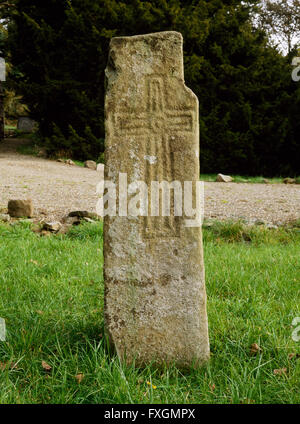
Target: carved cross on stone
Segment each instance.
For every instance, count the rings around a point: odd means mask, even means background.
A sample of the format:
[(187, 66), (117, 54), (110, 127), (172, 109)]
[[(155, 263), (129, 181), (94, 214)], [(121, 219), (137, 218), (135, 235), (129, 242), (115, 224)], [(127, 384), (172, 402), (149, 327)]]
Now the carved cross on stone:
[[(172, 144), (177, 134), (185, 135), (191, 133), (195, 130), (194, 125), (195, 120), (192, 108), (177, 109), (166, 106), (166, 89), (163, 77), (155, 75), (151, 75), (146, 77), (144, 82), (145, 86), (144, 92), (147, 96), (143, 106), (142, 98), (138, 107), (130, 113), (124, 111), (115, 115), (115, 129), (119, 136), (147, 136), (145, 156), (146, 163), (144, 176), (149, 181), (173, 181), (176, 177), (172, 163), (175, 159), (171, 156), (174, 150)], [(178, 224), (178, 220), (172, 213), (170, 217), (152, 217), (150, 215), (141, 220), (141, 228), (143, 236), (147, 238), (168, 237), (180, 235), (180, 227)], [(147, 158), (155, 158), (152, 164)], [(151, 195), (149, 190), (149, 198), (151, 203)]]
[[(120, 114), (116, 114), (115, 120), (116, 126), (116, 130), (120, 130), (128, 135), (137, 135), (142, 134), (146, 131), (152, 132), (154, 134), (161, 135), (165, 131), (178, 132), (192, 132), (194, 120), (191, 109), (186, 111), (166, 108), (165, 95), (165, 90), (163, 78), (156, 76), (148, 76), (145, 81), (147, 92), (146, 106), (139, 104), (139, 110), (132, 111), (132, 113), (124, 112)], [(138, 112), (142, 108), (147, 110), (143, 112)]]

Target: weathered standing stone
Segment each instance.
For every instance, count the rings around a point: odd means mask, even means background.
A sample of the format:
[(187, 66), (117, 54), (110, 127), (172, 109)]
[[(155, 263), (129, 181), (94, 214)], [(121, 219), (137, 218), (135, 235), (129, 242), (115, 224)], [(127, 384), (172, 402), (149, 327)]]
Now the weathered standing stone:
[(33, 204), (31, 199), (27, 199), (29, 200), (9, 200), (8, 205), (8, 214), (12, 217), (20, 218), (25, 217), (31, 218), (33, 215)]
[[(144, 364), (154, 361), (158, 364), (172, 362), (184, 367), (194, 363), (201, 364), (209, 359), (209, 347), (201, 227), (185, 227), (185, 217), (174, 217), (174, 213), (169, 217), (106, 216), (104, 220), (105, 300), (105, 318), (108, 335), (119, 356), (129, 363)], [(199, 147), (198, 98), (184, 85), (182, 35), (176, 32), (162, 32), (147, 35), (112, 38), (110, 46), (109, 60), (106, 71), (107, 85), (105, 106), (106, 112), (106, 126), (105, 179), (118, 184), (119, 172), (127, 174), (128, 184), (138, 180), (146, 182), (149, 187), (151, 181), (195, 181), (199, 179)]]
[(25, 133), (29, 133), (33, 132), (36, 128), (37, 127), (37, 123), (35, 121), (28, 117), (20, 117), (18, 120), (17, 125), (17, 129)]

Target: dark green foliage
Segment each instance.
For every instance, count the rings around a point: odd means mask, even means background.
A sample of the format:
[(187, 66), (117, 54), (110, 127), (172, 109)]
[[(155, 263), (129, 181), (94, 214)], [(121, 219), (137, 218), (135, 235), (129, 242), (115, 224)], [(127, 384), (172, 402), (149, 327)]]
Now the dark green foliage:
[(167, 30), (178, 30), (184, 35), (185, 71), (186, 83), (199, 97), (201, 135), (201, 172), (218, 172), (268, 176), (284, 174), (292, 176), (299, 173), (299, 130), (300, 85), (291, 80), (291, 57), (285, 59), (275, 49), (268, 47), (263, 32), (254, 29), (250, 22), (250, 12), (258, 1), (244, 2), (237, 0), (155, 0), (151, 1), (137, 0), (43, 0), (16, 0), (16, 8), (11, 13), (9, 35), (13, 64), (20, 74), (15, 83), (30, 108), (32, 117), (40, 123), (40, 130), (49, 151), (68, 151), (77, 159), (98, 158), (104, 147), (104, 91), (105, 69), (110, 38), (116, 35), (129, 35)]

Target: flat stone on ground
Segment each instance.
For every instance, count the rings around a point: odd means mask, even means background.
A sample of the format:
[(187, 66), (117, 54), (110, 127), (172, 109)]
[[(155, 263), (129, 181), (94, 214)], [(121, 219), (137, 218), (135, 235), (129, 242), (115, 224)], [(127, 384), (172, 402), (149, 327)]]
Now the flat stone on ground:
[(217, 176), (216, 181), (219, 182), (226, 182), (224, 183), (232, 182), (233, 180), (233, 178), (231, 176), (225, 175), (219, 173)]
[(33, 200), (30, 199), (26, 200), (9, 200), (8, 205), (8, 213), (11, 217), (20, 218), (26, 217), (30, 219), (33, 215), (33, 206), (32, 201)]

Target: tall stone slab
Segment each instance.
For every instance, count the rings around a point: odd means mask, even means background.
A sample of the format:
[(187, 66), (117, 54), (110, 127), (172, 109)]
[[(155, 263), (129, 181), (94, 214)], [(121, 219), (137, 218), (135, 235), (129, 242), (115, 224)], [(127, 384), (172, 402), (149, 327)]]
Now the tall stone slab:
[[(106, 216), (104, 222), (105, 323), (110, 340), (120, 357), (127, 362), (139, 365), (154, 362), (158, 364), (174, 362), (181, 367), (204, 363), (209, 357), (209, 347), (201, 227), (186, 227), (186, 216), (174, 216), (174, 206), (170, 216), (124, 216), (124, 190), (119, 192), (119, 173), (127, 174), (128, 185), (136, 181), (143, 181), (150, 187), (151, 181), (180, 181), (197, 181), (199, 177), (199, 147), (198, 100), (192, 91), (185, 86), (183, 68), (183, 42), (181, 34), (176, 32), (162, 32), (129, 37), (118, 37), (111, 40), (108, 64), (106, 70), (106, 97), (105, 101), (106, 125), (105, 179), (117, 185), (117, 201), (122, 204), (115, 216)], [(128, 204), (136, 193), (129, 189)], [(151, 197), (149, 193), (149, 215)]]

